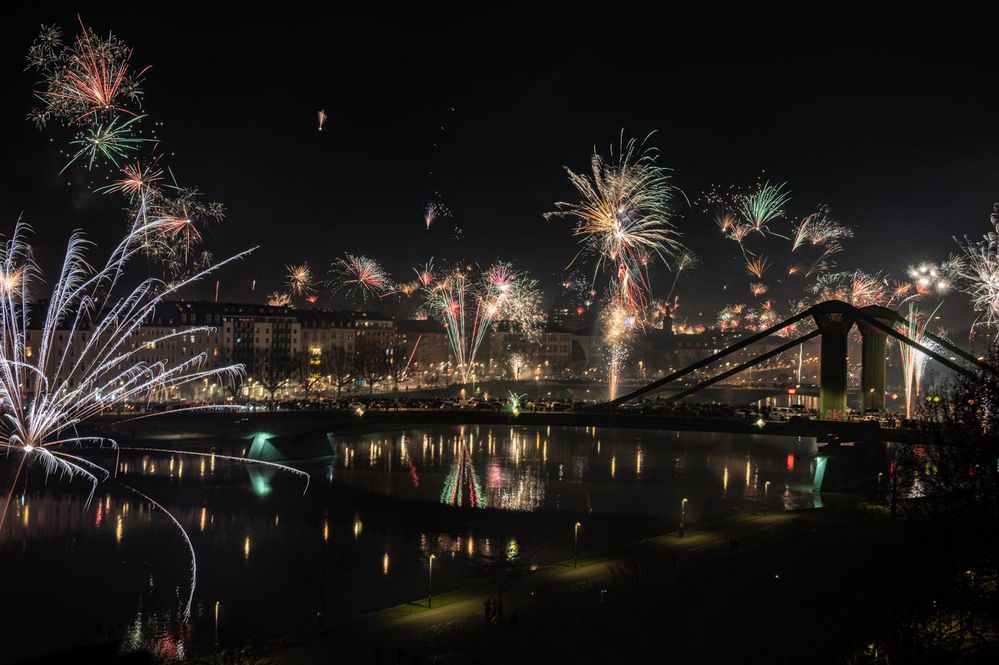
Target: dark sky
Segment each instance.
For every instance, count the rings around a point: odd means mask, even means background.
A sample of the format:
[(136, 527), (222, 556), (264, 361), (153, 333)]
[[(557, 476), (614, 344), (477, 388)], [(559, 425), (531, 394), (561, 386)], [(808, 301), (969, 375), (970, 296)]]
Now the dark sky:
[[(249, 281), (258, 278), (257, 299), (282, 284), (285, 263), (307, 260), (318, 269), (345, 251), (368, 254), (402, 277), (425, 259), (513, 260), (550, 286), (577, 250), (569, 223), (541, 220), (554, 201), (574, 196), (561, 166), (585, 169), (594, 144), (605, 150), (622, 129), (636, 137), (658, 129), (654, 140), (680, 189), (693, 199), (712, 183), (748, 183), (760, 174), (790, 183), (793, 212), (804, 215), (822, 202), (858, 233), (839, 260), (843, 268), (883, 269), (900, 276), (911, 261), (942, 258), (956, 247), (951, 236), (986, 232), (992, 200), (998, 198), (996, 37), (985, 19), (910, 8), (896, 14), (813, 13), (715, 7), (660, 15), (624, 5), (546, 16), (500, 6), (477, 12), (427, 8), (414, 14), (326, 15), (277, 7), (215, 15), (149, 4), (83, 11), (85, 21), (100, 31), (112, 30), (135, 48), (134, 63), (154, 65), (144, 84), (146, 111), (161, 122), (162, 149), (181, 184), (195, 185), (228, 208), (227, 220), (209, 234), (208, 245), (220, 256), (259, 244), (257, 255), (222, 274), (223, 299), (250, 299)], [(38, 231), (37, 250), (44, 260), (71, 227), (82, 227), (98, 240), (109, 239), (125, 224), (116, 200), (88, 192), (85, 171), (59, 177), (60, 158), (49, 138), (65, 134), (37, 131), (23, 118), (31, 104), (32, 74), (23, 72), (23, 55), (42, 22), (74, 27), (75, 7), (43, 3), (4, 20), (0, 69), (4, 84), (0, 210), (8, 229), (22, 210)], [(681, 290), (689, 312), (747, 298), (741, 267), (709, 218), (679, 199), (676, 224), (705, 263)], [(421, 208), (439, 190), (455, 217), (425, 231)], [(324, 132), (317, 134), (315, 114), (322, 107), (331, 115)], [(722, 284), (734, 284), (738, 297), (721, 291)]]

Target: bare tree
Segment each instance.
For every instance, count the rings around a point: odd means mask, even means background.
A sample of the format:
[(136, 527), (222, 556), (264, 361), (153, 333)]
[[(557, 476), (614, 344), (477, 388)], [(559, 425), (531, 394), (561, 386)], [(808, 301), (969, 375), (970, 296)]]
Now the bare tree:
[(350, 353), (342, 346), (336, 346), (329, 349), (329, 365), (328, 369), (332, 384), (336, 391), (337, 398), (340, 398), (344, 389), (349, 387), (354, 382), (354, 356)]
[(295, 373), (295, 366), (291, 358), (279, 354), (275, 354), (273, 349), (259, 349), (255, 354), (253, 360), (253, 376), (269, 394), (269, 400), (272, 406), (277, 392), (288, 385)]
[(315, 354), (308, 350), (297, 353), (294, 361), (295, 379), (305, 394), (305, 399), (309, 398), (310, 393), (321, 383), (328, 371), (330, 350), (325, 349)]
[(382, 382), (388, 371), (388, 366), (385, 347), (369, 339), (363, 338), (358, 341), (356, 358), (358, 371), (368, 387), (369, 394), (373, 394), (375, 386)]

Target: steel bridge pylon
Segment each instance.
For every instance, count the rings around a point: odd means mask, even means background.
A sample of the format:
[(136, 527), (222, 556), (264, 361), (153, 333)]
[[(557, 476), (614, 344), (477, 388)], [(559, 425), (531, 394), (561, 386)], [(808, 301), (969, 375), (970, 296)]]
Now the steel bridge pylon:
[(666, 401), (676, 401), (795, 347), (816, 336), (820, 336), (820, 386), (819, 411), (821, 419), (840, 420), (847, 416), (848, 366), (849, 335), (856, 325), (862, 340), (862, 407), (884, 411), (887, 373), (888, 337), (916, 349), (953, 371), (969, 376), (989, 368), (972, 355), (946, 340), (927, 332), (924, 337), (969, 363), (972, 367), (963, 366), (899, 332), (896, 328), (908, 326), (906, 320), (894, 310), (875, 305), (859, 308), (842, 301), (832, 300), (814, 305), (782, 322), (740, 340), (725, 349), (639, 389), (600, 406), (613, 409), (621, 404), (666, 387), (670, 383), (768, 337), (784, 333), (803, 320), (813, 318), (815, 328), (745, 362), (669, 397)]

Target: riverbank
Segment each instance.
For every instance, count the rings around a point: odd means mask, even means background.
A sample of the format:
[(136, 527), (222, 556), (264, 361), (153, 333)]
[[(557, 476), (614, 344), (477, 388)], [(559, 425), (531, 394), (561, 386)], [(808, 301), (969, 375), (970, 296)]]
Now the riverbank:
[[(253, 650), (252, 657), (268, 663), (362, 662), (381, 663), (410, 662), (514, 663), (556, 659), (561, 662), (612, 662), (657, 650), (675, 662), (718, 662), (725, 658), (777, 662), (823, 662), (821, 643), (836, 644), (840, 654), (863, 636), (849, 622), (832, 622), (831, 617), (850, 604), (847, 581), (870, 565), (870, 544), (885, 538), (885, 525), (876, 514), (846, 505), (815, 511), (742, 515), (699, 528), (648, 539), (607, 554), (546, 566), (523, 580), (504, 596), (504, 622), (486, 624), (483, 604), (497, 596), (492, 585), (479, 584), (434, 598), (432, 609), (423, 598)], [(824, 609), (812, 603), (821, 599)]]

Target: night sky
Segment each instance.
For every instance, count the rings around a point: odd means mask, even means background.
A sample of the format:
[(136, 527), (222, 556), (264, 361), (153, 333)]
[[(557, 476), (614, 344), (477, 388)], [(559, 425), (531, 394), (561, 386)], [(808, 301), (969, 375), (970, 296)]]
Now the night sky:
[[(222, 273), (222, 299), (258, 301), (283, 284), (284, 264), (306, 259), (318, 270), (346, 251), (377, 257), (395, 275), (409, 279), (411, 267), (428, 259), (513, 260), (551, 288), (577, 250), (569, 222), (545, 222), (540, 215), (574, 195), (561, 167), (586, 169), (594, 144), (605, 152), (623, 128), (629, 137), (659, 130), (652, 140), (681, 190), (693, 200), (712, 183), (750, 183), (759, 175), (790, 183), (793, 212), (804, 215), (821, 202), (858, 233), (839, 257), (840, 267), (887, 271), (902, 278), (909, 263), (944, 257), (956, 248), (952, 236), (987, 232), (992, 201), (998, 198), (996, 38), (988, 21), (911, 9), (894, 16), (833, 12), (822, 15), (743, 9), (655, 15), (611, 5), (621, 13), (538, 15), (503, 7), (479, 12), (426, 8), (418, 13), (357, 16), (249, 10), (213, 15), (160, 4), (84, 10), (84, 20), (100, 32), (111, 30), (135, 48), (134, 63), (153, 65), (144, 85), (146, 111), (164, 125), (158, 132), (177, 179), (226, 204), (227, 220), (207, 234), (207, 245), (219, 257), (259, 244), (255, 257)], [(23, 56), (42, 22), (73, 29), (76, 7), (47, 3), (29, 6), (4, 21), (0, 70), (4, 83), (1, 212), (8, 230), (22, 211), (38, 232), (36, 250), (44, 263), (59, 257), (56, 248), (71, 228), (80, 227), (105, 245), (126, 223), (118, 199), (89, 193), (85, 170), (58, 176), (63, 162), (50, 138), (65, 139), (65, 132), (39, 132), (26, 120), (35, 76), (23, 71)], [(688, 315), (748, 298), (735, 243), (723, 242), (710, 218), (677, 197), (675, 224), (704, 263), (679, 290)], [(455, 215), (425, 231), (421, 209), (437, 190)], [(331, 116), (321, 136), (316, 130), (316, 111), (323, 107)], [(947, 308), (968, 320), (956, 296)]]

